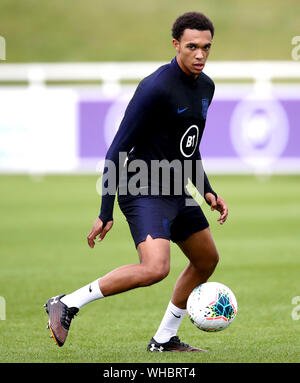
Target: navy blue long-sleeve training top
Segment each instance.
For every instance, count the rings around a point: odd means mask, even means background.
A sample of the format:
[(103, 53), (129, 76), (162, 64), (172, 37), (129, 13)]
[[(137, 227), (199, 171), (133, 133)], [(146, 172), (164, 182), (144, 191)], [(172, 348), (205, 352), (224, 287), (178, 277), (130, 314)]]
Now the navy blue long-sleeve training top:
[[(182, 71), (175, 57), (170, 63), (162, 66), (140, 82), (133, 97), (127, 107), (123, 119), (106, 156), (103, 175), (105, 181), (105, 175), (108, 171), (110, 160), (115, 166), (116, 170), (113, 191), (108, 194), (104, 192), (104, 180), (103, 187), (101, 210), (99, 216), (105, 225), (108, 221), (113, 219), (113, 209), (116, 191), (119, 185), (119, 173), (120, 167), (128, 168), (133, 160), (143, 160), (151, 169), (151, 161), (156, 160), (160, 161), (165, 160), (171, 162), (175, 159), (182, 164), (189, 159), (193, 163), (201, 160), (199, 147), (205, 125), (207, 110), (212, 100), (215, 87), (213, 81), (203, 71), (196, 79)], [(202, 167), (204, 182), (202, 193), (203, 197), (208, 191), (215, 194)], [(125, 165), (119, 162), (119, 152), (128, 154), (128, 159)], [(128, 183), (131, 178), (139, 170), (135, 169), (135, 171), (131, 171), (123, 183)], [(196, 185), (196, 179), (199, 175), (194, 168), (191, 181)], [(149, 188), (151, 180), (150, 174), (147, 178)], [(163, 188), (159, 185), (160, 194)], [(144, 195), (141, 192), (138, 196)]]

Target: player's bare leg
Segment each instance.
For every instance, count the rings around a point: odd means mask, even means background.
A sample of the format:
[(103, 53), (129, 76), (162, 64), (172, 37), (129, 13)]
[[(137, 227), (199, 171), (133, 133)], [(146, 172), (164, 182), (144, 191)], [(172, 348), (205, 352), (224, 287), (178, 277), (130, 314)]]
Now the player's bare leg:
[(190, 236), (187, 240), (177, 243), (190, 262), (188, 265), (178, 278), (176, 282), (171, 300), (174, 305), (185, 310), (188, 297), (192, 290), (198, 285), (207, 281), (214, 271), (219, 259), (219, 256), (209, 228), (208, 228), (201, 231), (197, 232)]
[(68, 295), (60, 295), (49, 299), (45, 305), (46, 311), (49, 316), (48, 327), (57, 345), (63, 346), (66, 340), (72, 319), (79, 309), (88, 303), (101, 298), (123, 292), (134, 288), (146, 286), (159, 282), (168, 275), (170, 266), (170, 245), (168, 240), (159, 238), (154, 239), (149, 235), (146, 239), (138, 245), (138, 252), (140, 263), (123, 266), (114, 270), (100, 278)]
[(186, 313), (186, 303), (189, 295), (194, 288), (200, 284), (206, 282), (214, 270), (218, 262), (218, 254), (209, 229), (208, 228), (192, 235), (185, 241), (178, 243), (179, 246), (190, 261), (188, 265), (178, 278), (174, 289), (173, 294), (161, 323), (156, 333), (149, 343), (148, 348), (149, 351), (205, 351), (182, 343), (176, 335), (181, 322)]
[(163, 279), (168, 275), (170, 267), (170, 245), (168, 240), (160, 238), (153, 239), (149, 234), (145, 241), (141, 242), (137, 247), (140, 263), (138, 264), (125, 265), (110, 272), (104, 276), (99, 281), (99, 286), (104, 296), (108, 296), (127, 291), (134, 288), (146, 286), (156, 283)]

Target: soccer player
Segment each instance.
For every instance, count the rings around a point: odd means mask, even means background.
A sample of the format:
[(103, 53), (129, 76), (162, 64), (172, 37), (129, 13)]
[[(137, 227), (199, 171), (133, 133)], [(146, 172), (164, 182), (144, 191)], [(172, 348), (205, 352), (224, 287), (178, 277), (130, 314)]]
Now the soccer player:
[[(217, 265), (219, 256), (210, 231), (208, 222), (200, 206), (193, 203), (185, 188), (187, 177), (183, 174), (187, 164), (193, 164), (189, 177), (195, 186), (203, 179), (202, 185), (197, 187), (208, 204), (220, 213), (219, 223), (223, 224), (227, 220), (228, 211), (225, 200), (214, 192), (202, 167), (195, 166), (201, 162), (199, 147), (205, 124), (207, 111), (214, 95), (214, 82), (202, 72), (211, 48), (214, 31), (213, 23), (204, 15), (196, 12), (188, 12), (179, 17), (172, 27), (173, 45), (176, 51), (176, 57), (168, 64), (162, 66), (149, 76), (142, 80), (128, 106), (118, 131), (106, 155), (103, 188), (111, 181), (110, 171), (112, 163), (116, 171), (111, 174), (118, 175), (123, 168), (121, 179), (117, 176), (109, 193), (103, 193), (100, 215), (95, 221), (87, 237), (88, 245), (94, 249), (96, 239), (101, 242), (113, 226), (113, 208), (117, 187), (119, 205), (127, 220), (135, 243), (139, 258), (139, 263), (120, 267), (68, 295), (60, 295), (49, 299), (45, 305), (49, 318), (48, 325), (55, 342), (60, 346), (64, 345), (73, 316), (89, 302), (140, 287), (151, 285), (160, 281), (168, 275), (170, 266), (170, 240), (176, 243), (188, 259), (189, 263), (177, 280), (169, 303), (161, 323), (147, 347), (147, 351), (204, 351), (180, 341), (177, 335), (178, 328), (186, 312), (186, 303), (189, 295), (196, 286), (207, 281)], [(139, 178), (138, 167), (145, 164), (148, 170), (156, 163), (172, 164), (168, 178), (148, 172), (146, 176)], [(178, 182), (169, 187), (178, 175), (184, 187), (178, 194)], [(119, 153), (127, 154), (127, 161), (120, 163)], [(138, 192), (130, 192), (134, 183)]]

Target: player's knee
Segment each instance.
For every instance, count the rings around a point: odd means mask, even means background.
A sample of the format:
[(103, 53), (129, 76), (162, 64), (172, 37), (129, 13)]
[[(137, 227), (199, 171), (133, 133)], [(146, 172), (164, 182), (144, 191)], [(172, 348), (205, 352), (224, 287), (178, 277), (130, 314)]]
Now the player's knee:
[(214, 269), (216, 267), (219, 261), (219, 255), (216, 249), (215, 252), (212, 254), (211, 259), (211, 265)]
[(150, 284), (153, 284), (158, 282), (164, 279), (169, 273), (169, 266), (167, 265), (162, 265), (158, 267), (157, 267), (151, 271), (150, 276)]
[(142, 286), (148, 286), (156, 283), (164, 279), (169, 273), (169, 265), (162, 265), (149, 269), (149, 268), (145, 270), (143, 277)]
[(206, 268), (208, 272), (212, 273), (216, 267), (219, 261), (219, 255), (217, 251), (213, 251), (215, 252), (212, 252), (206, 261)]
[(199, 258), (199, 260), (193, 264), (193, 266), (198, 272), (211, 274), (213, 272), (217, 265), (219, 261), (219, 255), (216, 249), (208, 254), (204, 257)]

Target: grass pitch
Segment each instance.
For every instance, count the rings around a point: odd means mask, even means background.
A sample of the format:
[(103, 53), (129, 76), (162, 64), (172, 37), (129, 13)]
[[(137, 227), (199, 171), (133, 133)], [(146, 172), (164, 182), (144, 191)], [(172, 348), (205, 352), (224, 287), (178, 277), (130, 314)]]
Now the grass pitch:
[(104, 241), (92, 250), (87, 246), (86, 238), (100, 206), (100, 199), (96, 192), (96, 176), (47, 176), (43, 178), (24, 176), (1, 176), (0, 225), (1, 244), (0, 279), (0, 295), (6, 300), (6, 320), (0, 320), (0, 362), (80, 362), (119, 363), (176, 362), (184, 363), (229, 362), (299, 362), (298, 346), (300, 331), (300, 320), (293, 320), (292, 313), (296, 308), (291, 299), (300, 295), (299, 276), (300, 265), (299, 248), (300, 183), (299, 176), (279, 176), (263, 179), (247, 176), (211, 176), (211, 182), (217, 192), (225, 198), (229, 207), (229, 219), (223, 227), (216, 222), (218, 215), (204, 206), (220, 256), (218, 267), (210, 280), (226, 284), (235, 292), (238, 301), (239, 309), (237, 317), (228, 329), (219, 333), (205, 333), (200, 331), (185, 317), (178, 333), (183, 341), (209, 350), (206, 354), (188, 353), (146, 353), (146, 345), (156, 330), (170, 298), (174, 282), (187, 262), (176, 245), (172, 244), (171, 272), (165, 280), (150, 287), (138, 289), (91, 303), (83, 308), (74, 320), (65, 346), (59, 349), (49, 337), (49, 332), (46, 328), (47, 317), (42, 306), (50, 296), (65, 293), (69, 293), (120, 265), (137, 262), (137, 255), (125, 219), (116, 205), (114, 227)]
[(224, 1), (214, 0), (207, 1), (191, 0), (180, 1), (168, 0), (126, 0), (86, 0), (82, 1), (66, 0), (41, 1), (37, 0), (0, 0), (0, 35), (7, 40), (7, 61), (12, 62), (45, 62), (112, 61), (169, 61), (175, 54), (171, 41), (171, 27), (176, 18), (185, 12), (192, 11), (202, 12), (212, 19), (216, 29), (210, 60), (291, 60), (291, 52), (293, 48), (291, 41), (293, 37), (299, 35), (299, 20), (300, 6), (298, 0), (277, 0), (270, 3), (270, 0), (253, 0), (249, 1), (229, 0)]

